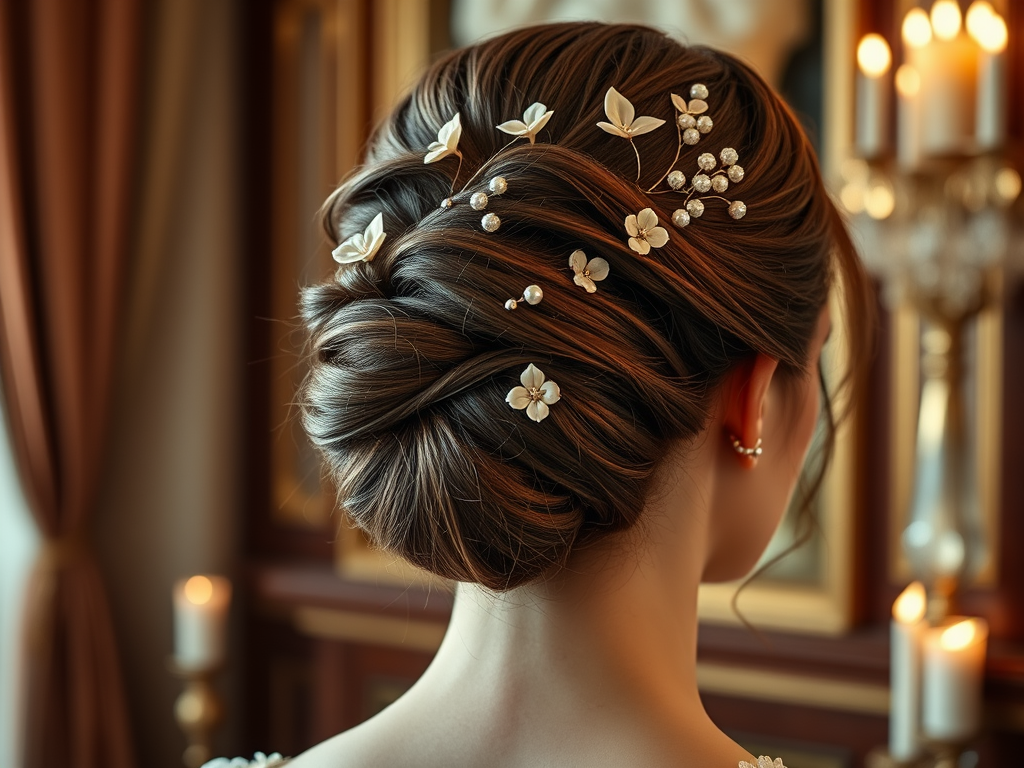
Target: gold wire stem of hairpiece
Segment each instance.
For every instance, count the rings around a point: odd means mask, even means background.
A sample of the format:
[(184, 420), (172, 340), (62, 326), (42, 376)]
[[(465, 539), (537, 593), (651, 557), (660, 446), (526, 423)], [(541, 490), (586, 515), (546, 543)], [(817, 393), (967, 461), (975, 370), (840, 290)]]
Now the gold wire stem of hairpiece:
[[(459, 157), (459, 161), (455, 176), (453, 177), (450, 189), (449, 198), (455, 195), (455, 188), (461, 169), (463, 162), (463, 154), (457, 148), (454, 153)], [(461, 189), (465, 190), (465, 186)]]
[(639, 152), (632, 137), (630, 135), (629, 141), (633, 149), (636, 156), (637, 164), (637, 175), (635, 183), (639, 184), (641, 173), (641, 163), (640, 159)]
[[(460, 190), (460, 194), (465, 191), (489, 164), (499, 155), (517, 141), (525, 137), (522, 136), (516, 136), (505, 145), (498, 150), (480, 166), (477, 170), (467, 181)], [(454, 196), (454, 181), (453, 179), (452, 192)], [(460, 168), (461, 166), (461, 153), (460, 155)], [(458, 172), (455, 177), (457, 178)]]
[(677, 151), (673, 160), (670, 164), (668, 168), (658, 180), (647, 190), (647, 194), (652, 194), (655, 189), (663, 182), (672, 171), (678, 161), (681, 154), (681, 149), (683, 145), (682, 136), (682, 130), (677, 117), (676, 121), (677, 135)]

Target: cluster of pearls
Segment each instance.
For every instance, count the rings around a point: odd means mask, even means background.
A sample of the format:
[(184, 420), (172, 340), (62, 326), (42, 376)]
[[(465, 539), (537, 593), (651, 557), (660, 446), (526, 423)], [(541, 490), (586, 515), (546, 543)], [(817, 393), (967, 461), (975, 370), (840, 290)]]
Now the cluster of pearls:
[[(508, 188), (507, 180), (501, 176), (492, 177), (488, 184), (489, 195), (483, 191), (476, 191), (470, 197), (469, 204), (472, 209), (478, 211), (486, 210), (490, 201), (490, 196), (499, 196), (506, 192)], [(497, 231), (501, 225), (501, 218), (496, 213), (488, 212), (481, 219), (481, 226), (485, 231), (493, 233)], [(443, 199), (439, 205), (442, 210), (451, 209), (454, 203), (454, 198), (450, 196)]]
[(680, 112), (676, 121), (681, 131), (682, 142), (689, 146), (696, 145), (702, 136), (710, 132), (714, 124), (712, 118), (705, 114), (708, 108), (707, 100), (709, 93), (707, 87), (702, 84), (694, 84), (690, 89), (690, 102), (685, 102), (677, 97), (672, 98)]
[[(722, 149), (717, 159), (712, 153), (705, 152), (698, 157), (697, 162), (700, 172), (692, 177), (690, 190), (684, 188), (685, 178), (681, 171), (672, 171), (667, 178), (670, 186), (673, 190), (686, 192), (688, 197), (684, 208), (677, 209), (672, 215), (673, 224), (679, 228), (686, 227), (693, 218), (699, 218), (705, 212), (705, 201), (693, 195), (705, 195), (713, 191), (717, 196), (727, 192), (730, 182), (736, 183), (742, 180), (745, 174), (744, 170), (738, 163), (738, 152), (733, 148), (729, 147)], [(729, 215), (736, 220), (743, 218), (746, 212), (746, 205), (741, 201), (727, 201)], [(720, 159), (722, 166), (717, 167)]]

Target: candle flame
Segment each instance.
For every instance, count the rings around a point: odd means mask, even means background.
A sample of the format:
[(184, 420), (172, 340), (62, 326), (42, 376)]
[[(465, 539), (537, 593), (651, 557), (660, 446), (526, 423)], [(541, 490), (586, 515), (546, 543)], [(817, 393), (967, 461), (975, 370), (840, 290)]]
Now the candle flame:
[(184, 594), (187, 600), (196, 605), (203, 605), (209, 602), (213, 595), (213, 583), (208, 577), (200, 575), (189, 577), (184, 586)]
[(975, 3), (971, 8), (967, 16), (968, 31), (972, 38), (986, 51), (991, 54), (998, 54), (1005, 50), (1008, 42), (1008, 30), (1005, 20), (991, 8), (987, 11), (983, 8), (975, 12), (975, 7), (980, 3)]
[(902, 592), (893, 605), (893, 616), (900, 624), (915, 624), (924, 617), (926, 605), (926, 594), (923, 584), (918, 581), (914, 581)]
[(858, 63), (862, 72), (869, 77), (878, 77), (886, 73), (890, 67), (892, 58), (890, 49), (883, 36), (874, 33), (863, 36), (858, 46), (857, 53)]
[(906, 14), (902, 26), (902, 37), (908, 46), (919, 48), (926, 46), (931, 41), (932, 35), (931, 23), (926, 12), (920, 8), (913, 8)]
[(955, 624), (944, 630), (940, 637), (940, 644), (945, 650), (952, 651), (961, 650), (971, 644), (977, 633), (974, 620), (966, 619)]
[(1020, 195), (1022, 187), (1022, 180), (1020, 174), (1013, 168), (1006, 167), (1000, 170), (995, 177), (995, 186), (997, 193), (1002, 201), (1007, 204), (1011, 203)]
[(965, 17), (965, 25), (969, 34), (977, 41), (982, 34), (985, 26), (996, 12), (990, 2), (986, 0), (977, 0), (970, 5)]
[(904, 64), (899, 67), (896, 72), (895, 79), (896, 88), (901, 96), (911, 98), (915, 96), (920, 92), (921, 78), (919, 73), (916, 68), (908, 64)]
[(870, 217), (876, 220), (883, 220), (888, 218), (893, 212), (895, 208), (895, 196), (892, 188), (887, 182), (875, 182), (868, 189), (865, 195), (864, 202), (865, 210)]
[(962, 24), (962, 17), (958, 3), (954, 0), (936, 0), (931, 9), (931, 25), (937, 38), (944, 40), (952, 40), (957, 37), (960, 32)]

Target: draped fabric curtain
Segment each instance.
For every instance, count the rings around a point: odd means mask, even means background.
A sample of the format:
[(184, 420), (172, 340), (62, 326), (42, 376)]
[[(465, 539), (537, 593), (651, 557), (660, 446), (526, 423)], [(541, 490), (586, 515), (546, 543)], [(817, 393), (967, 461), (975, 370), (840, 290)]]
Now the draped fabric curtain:
[(135, 765), (119, 663), (108, 603), (89, 533), (103, 461), (128, 250), (131, 237), (133, 172), (137, 131), (142, 19), (139, 0), (39, 0), (4, 2), (0, 6), (0, 368), (11, 439), (25, 493), (44, 541), (30, 584), (25, 632), (24, 768), (128, 768)]

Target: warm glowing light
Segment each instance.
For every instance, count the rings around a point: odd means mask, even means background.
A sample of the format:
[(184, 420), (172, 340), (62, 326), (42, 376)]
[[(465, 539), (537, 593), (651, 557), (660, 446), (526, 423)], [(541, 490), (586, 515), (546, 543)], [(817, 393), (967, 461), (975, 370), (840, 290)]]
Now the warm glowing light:
[(960, 32), (962, 24), (962, 17), (958, 3), (954, 0), (936, 0), (931, 9), (931, 25), (937, 38), (944, 40), (953, 40)]
[(962, 650), (972, 643), (977, 633), (974, 621), (968, 619), (953, 625), (943, 631), (940, 637), (940, 644), (945, 650), (952, 651)]
[(864, 206), (868, 215), (875, 220), (882, 220), (887, 218), (893, 213), (895, 206), (895, 196), (891, 187), (883, 183), (876, 183), (867, 190), (864, 200)]
[(864, 189), (862, 185), (854, 183), (847, 183), (842, 188), (840, 194), (841, 201), (845, 209), (850, 213), (855, 215), (864, 212)]
[(924, 617), (926, 606), (926, 593), (922, 582), (914, 581), (902, 592), (893, 605), (893, 617), (902, 624), (912, 624), (918, 622)]
[(206, 576), (197, 575), (189, 578), (184, 585), (184, 593), (187, 600), (196, 605), (203, 605), (209, 602), (213, 595), (213, 582)]
[(883, 37), (874, 32), (863, 37), (858, 46), (857, 53), (857, 58), (861, 71), (869, 77), (878, 77), (886, 73), (889, 69), (892, 59), (890, 48)]
[(902, 27), (902, 37), (906, 44), (912, 47), (919, 48), (926, 46), (932, 39), (932, 27), (927, 14), (922, 8), (913, 8), (905, 16)]
[(987, 17), (976, 34), (972, 33), (975, 39), (984, 50), (991, 54), (998, 54), (1004, 51), (1008, 42), (1008, 31), (1006, 23), (1000, 15), (995, 13)]
[(983, 35), (983, 30), (995, 14), (993, 6), (986, 0), (976, 0), (969, 8), (965, 17), (965, 25), (968, 32), (976, 41)]
[(1020, 174), (1013, 168), (1006, 167), (998, 171), (995, 177), (995, 186), (997, 193), (1002, 200), (1007, 203), (1013, 202), (1021, 193), (1022, 185), (1022, 180)]
[(895, 76), (895, 82), (897, 90), (901, 96), (909, 98), (915, 97), (920, 92), (921, 82), (921, 78), (917, 69), (910, 65), (904, 64), (897, 69)]

